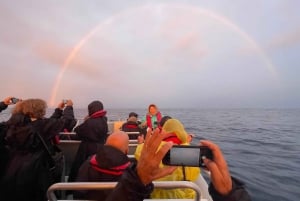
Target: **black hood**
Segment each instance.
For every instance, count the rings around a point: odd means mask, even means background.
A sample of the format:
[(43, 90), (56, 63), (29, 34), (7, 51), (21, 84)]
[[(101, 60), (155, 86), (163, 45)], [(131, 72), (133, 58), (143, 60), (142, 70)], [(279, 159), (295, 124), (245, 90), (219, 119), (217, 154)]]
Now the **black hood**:
[(98, 101), (94, 101), (92, 102), (88, 105), (88, 109), (89, 115), (90, 116), (94, 113), (98, 111), (99, 111), (103, 110), (103, 106), (102, 102)]

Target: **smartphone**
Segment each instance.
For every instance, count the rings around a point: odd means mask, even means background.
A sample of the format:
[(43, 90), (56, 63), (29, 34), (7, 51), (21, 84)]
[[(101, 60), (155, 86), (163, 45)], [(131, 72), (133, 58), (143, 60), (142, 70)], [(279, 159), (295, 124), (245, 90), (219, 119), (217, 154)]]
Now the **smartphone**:
[(65, 105), (67, 104), (68, 100), (66, 99), (64, 99), (62, 100)]
[(11, 101), (14, 105), (15, 104), (20, 100), (17, 98), (13, 97), (12, 99), (11, 97)]
[(200, 146), (180, 145), (173, 145), (173, 146), (167, 153), (162, 160), (163, 164), (171, 166), (182, 166), (201, 167), (205, 167), (204, 163), (203, 162), (203, 157), (210, 158), (208, 159), (213, 159), (213, 155), (211, 150), (206, 146)]

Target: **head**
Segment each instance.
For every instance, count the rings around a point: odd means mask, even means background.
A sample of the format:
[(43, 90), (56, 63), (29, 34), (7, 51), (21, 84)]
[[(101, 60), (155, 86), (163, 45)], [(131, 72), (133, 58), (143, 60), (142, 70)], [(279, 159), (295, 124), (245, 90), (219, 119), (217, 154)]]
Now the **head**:
[(101, 102), (97, 100), (92, 102), (88, 105), (88, 110), (89, 116), (90, 116), (94, 113), (98, 111), (100, 111), (104, 109), (102, 102)]
[(128, 134), (122, 131), (117, 131), (109, 135), (107, 139), (105, 144), (108, 145), (112, 146), (120, 150), (125, 154), (129, 153), (128, 152), (129, 140)]
[(130, 112), (128, 118), (133, 117), (134, 117), (138, 118), (138, 114), (134, 112)]
[(126, 120), (129, 122), (137, 122), (137, 118), (133, 116), (129, 118)]
[(150, 104), (148, 107), (148, 111), (151, 115), (155, 115), (158, 111), (158, 109), (156, 105), (154, 104)]
[(162, 132), (167, 133), (174, 133), (181, 142), (180, 144), (184, 144), (188, 143), (188, 135), (183, 125), (179, 120), (175, 119), (171, 119), (167, 120), (162, 128)]
[(172, 119), (172, 117), (168, 116), (164, 116), (160, 119), (162, 120), (159, 122), (161, 129), (163, 127), (167, 120)]
[(21, 113), (28, 116), (32, 119), (39, 119), (44, 118), (44, 117), (46, 113), (47, 105), (45, 101), (41, 99), (28, 99), (17, 103), (13, 111), (13, 114), (20, 113)]

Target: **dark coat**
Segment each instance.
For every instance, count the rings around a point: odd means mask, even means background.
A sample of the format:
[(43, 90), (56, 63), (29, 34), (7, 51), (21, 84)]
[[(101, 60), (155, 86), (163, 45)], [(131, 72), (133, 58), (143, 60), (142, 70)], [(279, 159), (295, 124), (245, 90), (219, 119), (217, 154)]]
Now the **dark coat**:
[(55, 114), (50, 118), (39, 119), (32, 122), (29, 117), (22, 114), (15, 114), (5, 123), (7, 127), (7, 131), (2, 139), (8, 154), (5, 158), (1, 158), (1, 164), (3, 171), (0, 177), (0, 194), (1, 200), (11, 201), (20, 200), (24, 200), (39, 201), (46, 200), (46, 192), (49, 186), (55, 182), (56, 182), (49, 171), (50, 164), (49, 163), (49, 156), (45, 150), (45, 149), (36, 133), (39, 133), (49, 147), (49, 151), (54, 150), (52, 140), (61, 130), (65, 123), (64, 118), (54, 118)]
[(104, 116), (99, 116), (101, 117), (91, 118), (87, 119), (86, 121), (74, 129), (79, 140), (81, 140), (78, 150), (76, 154), (75, 159), (72, 165), (71, 170), (69, 177), (69, 182), (75, 181), (75, 180), (78, 170), (83, 162), (90, 156), (96, 153), (99, 147), (101, 147), (105, 142), (108, 135), (108, 129), (107, 118)]
[[(119, 150), (113, 147), (108, 145), (104, 145), (98, 150), (97, 154), (90, 157), (82, 164), (79, 170), (76, 181), (79, 182), (109, 182), (118, 181), (122, 175), (124, 170), (128, 167), (129, 163), (129, 159), (126, 154)], [(100, 191), (75, 191), (74, 198), (78, 199), (99, 200), (105, 200), (108, 194), (113, 190), (104, 190)]]

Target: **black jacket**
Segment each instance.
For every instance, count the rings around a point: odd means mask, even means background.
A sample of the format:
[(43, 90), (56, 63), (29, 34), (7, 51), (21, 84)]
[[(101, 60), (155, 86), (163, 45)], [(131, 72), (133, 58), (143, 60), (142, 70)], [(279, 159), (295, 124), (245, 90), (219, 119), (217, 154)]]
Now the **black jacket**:
[[(122, 177), (116, 187), (113, 191), (105, 201), (116, 201), (114, 200), (123, 201), (141, 201), (149, 196), (153, 190), (153, 184), (151, 183), (145, 186), (140, 180), (137, 174), (135, 165), (131, 165), (124, 173)], [(233, 188), (230, 194), (226, 196), (222, 196), (216, 192), (213, 188), (212, 184), (210, 184), (209, 191), (214, 201), (251, 201), (251, 199), (244, 187), (243, 183), (233, 178)]]
[[(97, 154), (90, 157), (82, 164), (79, 170), (76, 181), (79, 182), (109, 182), (118, 181), (129, 164), (129, 159), (126, 154), (119, 150), (113, 147), (108, 145), (104, 145), (98, 150)], [(78, 199), (99, 200), (105, 200), (108, 194), (113, 190), (104, 190), (100, 191), (74, 191), (74, 198)]]
[(78, 138), (81, 142), (72, 165), (69, 177), (69, 182), (75, 181), (75, 180), (78, 170), (83, 162), (90, 156), (96, 153), (99, 147), (102, 146), (105, 142), (107, 137), (108, 129), (107, 118), (104, 116), (100, 117), (87, 119), (86, 121), (74, 129)]
[(3, 147), (7, 154), (7, 156), (1, 158), (0, 191), (0, 196), (1, 200), (11, 201), (20, 200), (26, 200), (39, 201), (46, 200), (46, 193), (49, 186), (55, 182), (51, 175), (49, 168), (50, 166), (48, 156), (39, 138), (35, 133), (39, 133), (40, 135), (49, 146), (50, 151), (54, 149), (52, 141), (55, 136), (61, 131), (65, 123), (64, 118), (53, 118), (57, 115), (54, 115), (50, 118), (39, 119), (35, 121), (31, 121), (29, 117), (22, 114), (14, 114), (6, 123), (7, 131), (2, 139), (5, 146)]
[(8, 107), (2, 100), (0, 103), (0, 112), (1, 112), (7, 108)]

